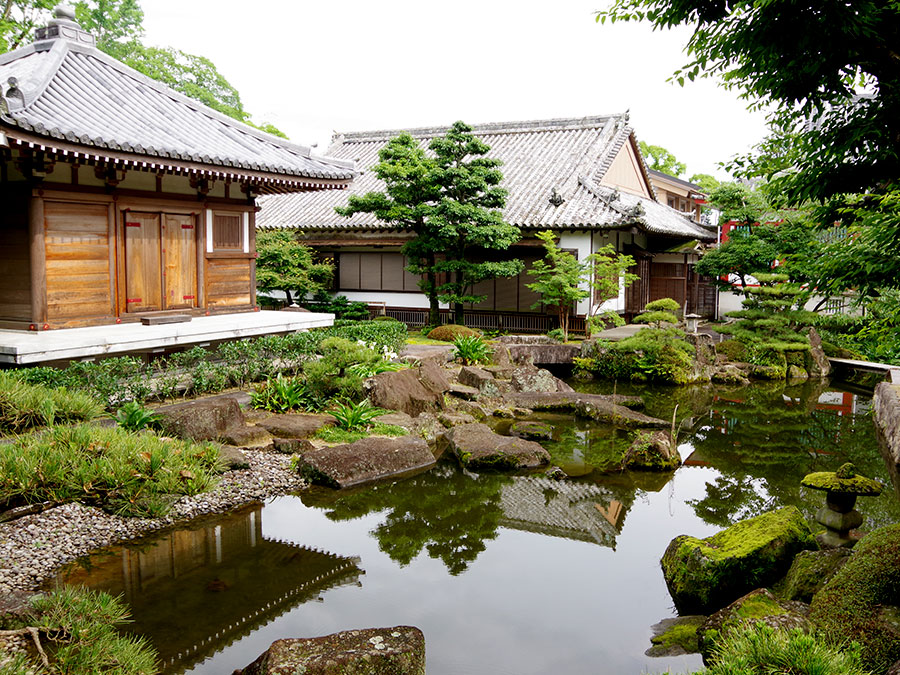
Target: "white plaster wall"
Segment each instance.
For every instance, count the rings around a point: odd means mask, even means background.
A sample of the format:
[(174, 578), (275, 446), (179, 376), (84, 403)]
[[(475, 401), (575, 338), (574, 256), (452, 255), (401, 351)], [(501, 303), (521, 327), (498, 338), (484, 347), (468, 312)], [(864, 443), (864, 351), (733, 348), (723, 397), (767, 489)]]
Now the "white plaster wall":
[[(718, 318), (721, 319), (729, 318), (725, 316), (728, 312), (735, 311), (742, 309), (742, 304), (743, 296), (735, 294), (729, 291), (720, 291), (718, 301), (719, 301)], [(804, 306), (805, 310), (814, 311), (817, 305), (822, 301), (823, 297), (814, 295), (810, 299)], [(859, 310), (850, 307), (845, 313), (852, 314), (858, 314)]]
[[(578, 260), (582, 261), (592, 254), (591, 245), (590, 233), (586, 231), (561, 232), (559, 243), (560, 248), (576, 250)], [(591, 304), (590, 297), (577, 303), (576, 308), (576, 314), (581, 315), (587, 314), (591, 308)]]
[[(339, 292), (350, 300), (355, 301), (366, 302), (367, 304), (378, 305), (384, 303), (386, 307), (416, 308), (427, 309), (429, 306), (428, 298), (422, 293), (412, 293), (408, 292), (400, 293), (396, 293), (380, 291), (360, 291), (347, 290)], [(441, 302), (440, 307), (446, 310), (450, 305)]]

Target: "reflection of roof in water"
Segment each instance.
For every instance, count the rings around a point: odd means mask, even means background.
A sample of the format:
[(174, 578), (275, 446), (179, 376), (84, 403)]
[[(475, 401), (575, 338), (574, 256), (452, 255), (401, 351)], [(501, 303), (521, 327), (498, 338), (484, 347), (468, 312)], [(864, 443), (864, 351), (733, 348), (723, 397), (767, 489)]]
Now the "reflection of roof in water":
[(617, 499), (609, 488), (596, 484), (566, 481), (559, 481), (544, 477), (513, 477), (511, 481), (503, 486), (501, 494), (501, 507), (505, 516), (500, 523), (507, 528), (536, 532), (547, 535), (583, 541), (591, 541), (615, 549), (616, 536), (620, 531), (628, 508)]
[(166, 674), (182, 672), (327, 589), (356, 582), (362, 571), (357, 565), (358, 560), (262, 537), (260, 510), (256, 508), (215, 521), (199, 529), (174, 531), (139, 548), (122, 548), (96, 557), (87, 568), (70, 571), (63, 581), (124, 595), (130, 605), (134, 622), (127, 628), (150, 638), (159, 652), (160, 660)]

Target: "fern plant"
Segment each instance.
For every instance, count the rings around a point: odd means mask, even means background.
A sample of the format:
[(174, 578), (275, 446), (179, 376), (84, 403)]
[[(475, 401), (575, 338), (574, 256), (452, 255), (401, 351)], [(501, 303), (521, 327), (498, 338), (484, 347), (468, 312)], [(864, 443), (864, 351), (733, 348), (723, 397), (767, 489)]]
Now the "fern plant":
[(155, 429), (159, 427), (160, 415), (146, 408), (137, 401), (130, 401), (119, 408), (114, 418), (118, 426), (128, 431), (140, 431), (146, 429)]

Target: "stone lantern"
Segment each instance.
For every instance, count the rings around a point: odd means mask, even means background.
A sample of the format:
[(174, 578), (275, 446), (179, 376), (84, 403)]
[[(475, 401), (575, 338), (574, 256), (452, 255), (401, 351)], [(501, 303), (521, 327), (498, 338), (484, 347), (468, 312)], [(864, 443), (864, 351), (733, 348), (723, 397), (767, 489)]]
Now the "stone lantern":
[(854, 507), (857, 496), (878, 496), (882, 490), (882, 485), (875, 480), (856, 474), (854, 464), (846, 463), (835, 472), (817, 472), (806, 475), (800, 483), (805, 487), (826, 491), (826, 505), (816, 512), (816, 521), (825, 527), (825, 532), (818, 535), (817, 539), (823, 548), (853, 547), (857, 541), (850, 537), (850, 530), (857, 528), (863, 521), (863, 517)]
[(686, 314), (684, 318), (686, 325), (686, 332), (693, 334), (697, 334), (698, 330), (699, 321), (703, 316), (696, 314), (692, 313), (690, 314)]

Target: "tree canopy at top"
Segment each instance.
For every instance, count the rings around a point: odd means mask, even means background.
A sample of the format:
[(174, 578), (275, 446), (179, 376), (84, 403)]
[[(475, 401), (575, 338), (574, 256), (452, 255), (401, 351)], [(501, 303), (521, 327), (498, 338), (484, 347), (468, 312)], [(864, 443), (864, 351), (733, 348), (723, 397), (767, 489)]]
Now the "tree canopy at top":
[(692, 1), (688, 0), (614, 0), (612, 6), (597, 13), (598, 22), (644, 20), (661, 29), (685, 24), (695, 28), (686, 48), (689, 60), (672, 77), (679, 83), (702, 76), (718, 76), (726, 87), (737, 89), (753, 108), (767, 110), (773, 134), (761, 144), (756, 154), (737, 163), (749, 174), (766, 176), (791, 203), (827, 199), (833, 195), (895, 185), (900, 173), (900, 11), (900, 3), (877, 0), (733, 0)]
[(673, 153), (661, 146), (647, 144), (643, 141), (639, 141), (639, 146), (641, 153), (647, 162), (650, 169), (658, 171), (674, 177), (680, 177), (686, 170), (686, 165), (676, 159)]
[[(286, 136), (271, 124), (255, 125), (244, 108), (239, 93), (225, 78), (208, 58), (174, 49), (147, 46), (142, 43), (144, 13), (138, 0), (81, 0), (75, 4), (77, 19), (80, 25), (95, 36), (97, 48), (147, 76), (228, 116), (276, 135)], [(28, 43), (35, 28), (45, 25), (51, 9), (59, 0), (1, 0), (0, 5), (0, 53), (16, 49)]]

